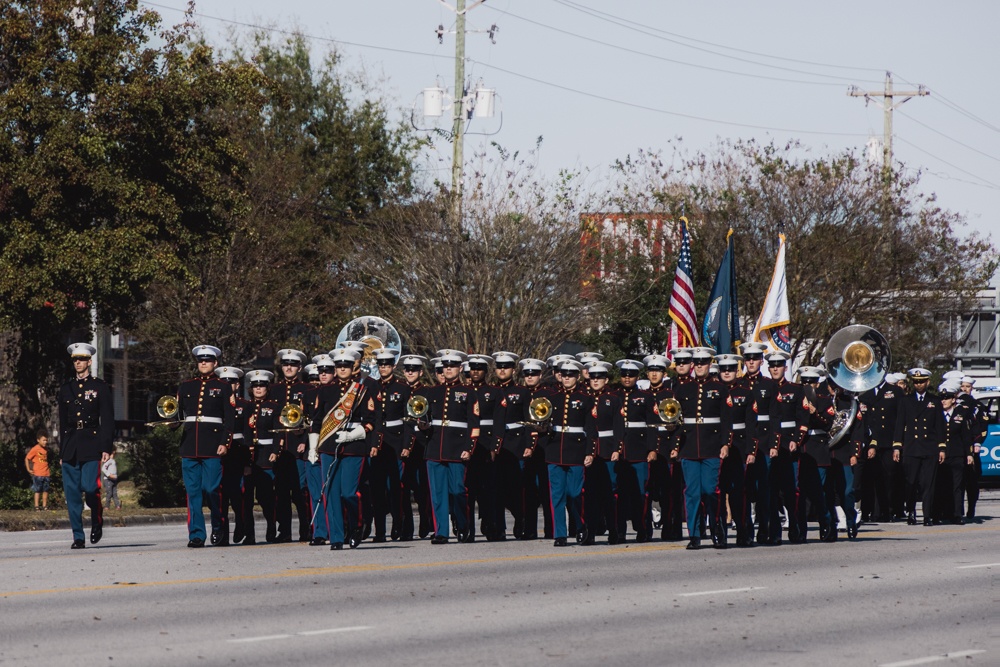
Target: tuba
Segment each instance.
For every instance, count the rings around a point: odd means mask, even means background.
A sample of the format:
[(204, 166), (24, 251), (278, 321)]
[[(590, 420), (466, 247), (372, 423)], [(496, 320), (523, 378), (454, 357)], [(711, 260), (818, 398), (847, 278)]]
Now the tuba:
[(365, 344), (365, 349), (361, 362), (362, 369), (375, 379), (379, 378), (377, 367), (374, 357), (374, 351), (381, 348), (392, 349), (398, 355), (402, 352), (401, 338), (395, 327), (385, 319), (375, 316), (362, 316), (352, 320), (345, 325), (338, 335), (337, 340), (338, 345), (348, 340), (357, 341)]
[(177, 423), (179, 416), (179, 404), (177, 398), (171, 395), (166, 395), (159, 398), (156, 405), (157, 414), (161, 417), (161, 421), (147, 422), (145, 426), (155, 426), (170, 423)]
[(841, 388), (850, 400), (850, 407), (838, 410), (830, 434), (830, 447), (834, 446), (847, 435), (858, 413), (859, 407), (857, 395), (881, 384), (891, 364), (891, 353), (887, 340), (876, 330), (865, 325), (849, 325), (836, 332), (830, 339), (824, 351), (829, 380)]
[(660, 401), (657, 405), (659, 415), (662, 421), (668, 424), (676, 424), (682, 420), (682, 416), (681, 405), (677, 399), (669, 397)]
[(428, 413), (429, 407), (429, 402), (425, 396), (417, 394), (410, 397), (406, 405), (407, 419), (414, 421), (418, 421)]

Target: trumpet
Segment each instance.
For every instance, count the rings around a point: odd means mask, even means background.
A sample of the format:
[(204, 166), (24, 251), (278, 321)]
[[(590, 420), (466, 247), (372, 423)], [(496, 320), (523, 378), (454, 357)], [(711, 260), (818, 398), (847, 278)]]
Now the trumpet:
[(172, 423), (179, 423), (179, 404), (176, 396), (166, 395), (158, 399), (156, 406), (157, 414), (161, 417), (161, 421), (147, 422), (145, 426), (154, 426)]
[(426, 397), (418, 394), (410, 397), (406, 405), (407, 418), (413, 421), (417, 421), (426, 416), (429, 410), (429, 402)]
[(274, 429), (276, 431), (285, 431), (289, 432), (306, 430), (310, 425), (310, 420), (306, 418), (302, 406), (297, 403), (288, 403), (283, 407), (279, 417), (279, 421), (284, 428)]
[(677, 399), (669, 397), (660, 401), (657, 405), (659, 415), (662, 421), (668, 424), (676, 424), (682, 420), (682, 414), (681, 405)]
[(546, 422), (552, 417), (553, 406), (550, 400), (544, 397), (538, 397), (530, 401), (528, 408), (529, 416), (532, 423), (538, 424)]

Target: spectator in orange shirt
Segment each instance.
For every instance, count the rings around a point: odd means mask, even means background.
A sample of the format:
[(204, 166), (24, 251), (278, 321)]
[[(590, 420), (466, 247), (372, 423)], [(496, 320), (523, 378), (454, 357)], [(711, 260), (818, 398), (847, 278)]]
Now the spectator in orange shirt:
[[(48, 510), (48, 494), (50, 486), (50, 471), (48, 461), (48, 431), (43, 428), (36, 431), (36, 443), (29, 451), (25, 459), (26, 469), (32, 477), (32, 488), (34, 495), (34, 507), (36, 511), (41, 509)], [(41, 508), (39, 503), (41, 498)]]

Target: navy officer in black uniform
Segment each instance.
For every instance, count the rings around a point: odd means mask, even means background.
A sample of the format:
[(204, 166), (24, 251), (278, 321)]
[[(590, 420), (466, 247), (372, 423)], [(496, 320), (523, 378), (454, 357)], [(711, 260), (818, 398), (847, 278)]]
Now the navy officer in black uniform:
[(183, 479), (187, 496), (189, 547), (198, 548), (205, 546), (206, 532), (203, 513), (203, 499), (207, 498), (211, 514), (212, 542), (217, 544), (228, 530), (227, 521), (221, 514), (222, 457), (227, 453), (231, 444), (235, 418), (231, 385), (214, 374), (221, 352), (216, 346), (199, 345), (191, 351), (197, 361), (198, 375), (182, 383), (178, 388), (177, 397), (183, 421), (183, 431), (180, 446)]
[(85, 343), (75, 343), (68, 346), (76, 376), (62, 385), (57, 396), (60, 427), (60, 452), (64, 491), (73, 535), (72, 549), (82, 549), (85, 545), (82, 514), (83, 509), (82, 492), (91, 511), (91, 542), (95, 544), (102, 538), (103, 518), (100, 494), (101, 466), (113, 450), (114, 416), (111, 391), (108, 384), (90, 375), (90, 367), (97, 348)]
[(913, 385), (914, 392), (901, 399), (898, 411), (893, 445), (894, 449), (893, 456), (896, 461), (902, 460), (906, 484), (906, 502), (907, 524), (916, 525), (916, 501), (919, 494), (922, 500), (923, 525), (933, 525), (932, 512), (936, 472), (939, 462), (944, 462), (946, 450), (946, 437), (944, 415), (939, 396), (929, 391), (930, 371), (923, 368), (911, 368), (907, 373)]

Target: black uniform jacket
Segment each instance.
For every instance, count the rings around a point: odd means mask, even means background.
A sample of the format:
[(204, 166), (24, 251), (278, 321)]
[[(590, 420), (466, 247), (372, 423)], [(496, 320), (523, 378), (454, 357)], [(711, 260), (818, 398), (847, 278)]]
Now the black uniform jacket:
[(973, 415), (974, 421), (972, 428), (974, 443), (981, 444), (985, 439), (987, 435), (990, 422), (990, 418), (988, 410), (984, 404), (968, 394), (960, 394), (957, 398), (958, 403), (969, 409)]
[(251, 463), (249, 446), (250, 442), (246, 436), (248, 416), (253, 412), (253, 403), (234, 394), (231, 400), (234, 412), (234, 427), (232, 443), (228, 452), (223, 458), (225, 466), (237, 466), (241, 469)]
[(353, 378), (346, 380), (335, 379), (328, 385), (320, 385), (311, 400), (312, 426), (312, 433), (320, 433), (324, 417), (337, 406), (343, 396), (356, 380), (362, 384), (347, 420), (340, 428), (340, 432), (350, 431), (357, 425), (362, 426), (367, 434), (365, 438), (342, 444), (337, 442), (337, 436), (333, 435), (320, 445), (318, 451), (330, 455), (355, 456), (369, 456), (373, 442), (377, 445), (376, 428), (381, 418), (381, 400), (379, 383), (368, 376), (357, 380)]
[(916, 393), (903, 397), (900, 402), (897, 418), (893, 446), (902, 449), (902, 457), (936, 457), (938, 450), (945, 448), (945, 423), (940, 399), (937, 394), (926, 392), (921, 399)]
[(546, 463), (558, 465), (583, 465), (585, 457), (596, 454), (597, 445), (596, 399), (581, 389), (574, 388), (571, 392), (561, 387), (547, 394), (553, 407), (549, 433), (539, 435), (543, 443)]
[(100, 379), (89, 376), (81, 380), (74, 378), (66, 382), (60, 387), (57, 397), (59, 416), (60, 446), (60, 457), (62, 461), (86, 462), (101, 459), (104, 452), (111, 453), (115, 426), (111, 390), (109, 385)]
[[(305, 407), (306, 394), (313, 388), (311, 384), (294, 380), (290, 382), (283, 379), (269, 385), (267, 399), (278, 403), (281, 409), (292, 403)], [(290, 452), (298, 458), (305, 458), (307, 454), (307, 447), (302, 453), (298, 452), (299, 445), (307, 444), (308, 434), (305, 430), (298, 432), (280, 432), (276, 433), (278, 452)], [(281, 427), (280, 421), (276, 423), (275, 429)]]
[(770, 426), (774, 435), (767, 447), (778, 447), (782, 450), (788, 451), (791, 443), (795, 442), (800, 444), (804, 441), (808, 429), (809, 415), (803, 385), (782, 380), (778, 385), (776, 393), (770, 405), (769, 414)]
[(407, 415), (406, 407), (411, 395), (411, 389), (407, 383), (395, 377), (391, 377), (387, 380), (380, 380), (381, 412), (381, 418), (377, 429), (380, 449), (389, 448), (398, 456), (404, 448), (407, 448), (412, 437), (413, 422), (406, 420)]
[(605, 390), (599, 393), (591, 392), (595, 399), (596, 411), (596, 424), (598, 440), (597, 456), (605, 460), (610, 460), (613, 453), (617, 452), (621, 454), (624, 448), (625, 430), (625, 422), (621, 396), (616, 392)]
[[(855, 418), (847, 434), (842, 437), (840, 441), (831, 447), (830, 451), (832, 460), (838, 461), (849, 466), (853, 457), (860, 457), (862, 450), (866, 450), (866, 438), (868, 432), (860, 413)], [(846, 395), (839, 393), (835, 396), (834, 405), (837, 411), (841, 412), (850, 409), (851, 398)]]
[(658, 427), (662, 422), (659, 417), (655, 396), (650, 392), (635, 387), (627, 388), (617, 387), (616, 392), (622, 400), (622, 408), (625, 421), (625, 430), (623, 460), (629, 462), (646, 462), (649, 452), (657, 450), (659, 432)]
[(773, 431), (775, 427), (770, 421), (770, 407), (778, 389), (778, 383), (772, 379), (758, 372), (754, 375), (748, 375), (738, 380), (736, 384), (749, 390), (756, 406), (756, 424), (754, 429), (758, 443), (758, 450), (761, 446), (770, 448), (773, 438)]
[(429, 461), (462, 462), (461, 454), (466, 451), (471, 455), (478, 437), (480, 420), (480, 410), (476, 390), (469, 385), (461, 384), (457, 381), (422, 388), (414, 393), (425, 397), (429, 403), (428, 417), (432, 428), (417, 432), (417, 439), (424, 444), (424, 458)]
[(818, 395), (812, 403), (816, 411), (808, 416), (807, 423), (808, 429), (802, 447), (802, 454), (813, 459), (818, 466), (828, 467), (831, 462), (831, 455), (829, 445), (831, 438), (830, 431), (837, 413), (832, 396), (827, 393)]
[(180, 408), (180, 415), (185, 421), (180, 446), (180, 456), (186, 458), (219, 458), (218, 449), (220, 445), (230, 446), (235, 427), (231, 384), (211, 374), (197, 376), (184, 382), (179, 386), (177, 396)]
[(508, 451), (518, 458), (523, 458), (524, 451), (534, 446), (533, 430), (520, 423), (530, 421), (528, 406), (532, 397), (531, 389), (508, 382), (497, 386), (498, 396), (493, 414), (493, 426), (495, 437), (495, 443), (498, 450), (502, 448)]
[(721, 382), (707, 378), (697, 378), (680, 384), (676, 391), (676, 398), (680, 402), (684, 423), (679, 439), (675, 445), (680, 459), (701, 460), (719, 457), (722, 447), (729, 444), (732, 429), (731, 425), (722, 421), (722, 414), (728, 394), (727, 386)]
[(956, 403), (950, 414), (945, 413), (945, 441), (947, 458), (959, 457), (964, 458), (973, 454), (974, 450), (975, 429), (978, 428), (976, 417), (966, 405)]
[(891, 448), (894, 437), (899, 403), (904, 394), (903, 390), (895, 385), (882, 382), (880, 386), (865, 392), (859, 397), (861, 417), (866, 430), (867, 448), (887, 449)]
[(757, 406), (750, 389), (737, 383), (728, 386), (728, 393), (722, 415), (722, 420), (730, 426), (731, 432), (729, 443), (731, 448), (730, 455), (740, 455), (745, 463), (746, 456), (757, 455), (757, 440), (756, 436), (757, 416)]
[(278, 441), (275, 436), (274, 429), (280, 427), (279, 417), (283, 405), (278, 402), (265, 399), (257, 400), (250, 401), (251, 405), (246, 421), (245, 434), (244, 440), (250, 448), (252, 463), (263, 469), (271, 469), (274, 465), (269, 459), (270, 455), (278, 453)]

